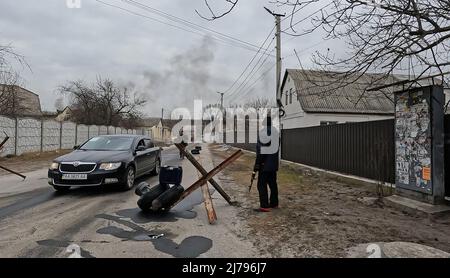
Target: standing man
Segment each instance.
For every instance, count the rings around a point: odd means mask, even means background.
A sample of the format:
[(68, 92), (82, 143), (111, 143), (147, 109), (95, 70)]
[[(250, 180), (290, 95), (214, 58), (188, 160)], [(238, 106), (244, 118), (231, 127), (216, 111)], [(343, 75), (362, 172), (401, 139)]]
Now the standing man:
[[(271, 145), (275, 140), (262, 140), (261, 135), (267, 138), (263, 139), (276, 138), (273, 136), (279, 136), (276, 128), (272, 126), (272, 121), (270, 115), (264, 120), (263, 127), (259, 134), (257, 145), (256, 158), (254, 168), (254, 174), (258, 171), (258, 181), (257, 186), (259, 194), (260, 204), (259, 212), (270, 212), (272, 208), (278, 208), (278, 197), (277, 174), (279, 167), (279, 151), (278, 140), (276, 140), (277, 146), (271, 146)], [(270, 152), (262, 151), (262, 149), (270, 146), (272, 150), (275, 147), (275, 151)], [(268, 195), (268, 186), (270, 189), (270, 199)]]
[[(185, 150), (188, 144), (187, 144), (185, 139), (184, 132), (183, 128), (181, 128), (179, 132), (179, 135), (181, 139), (180, 145), (184, 148), (182, 149)], [(180, 149), (180, 159), (184, 159), (184, 154)]]

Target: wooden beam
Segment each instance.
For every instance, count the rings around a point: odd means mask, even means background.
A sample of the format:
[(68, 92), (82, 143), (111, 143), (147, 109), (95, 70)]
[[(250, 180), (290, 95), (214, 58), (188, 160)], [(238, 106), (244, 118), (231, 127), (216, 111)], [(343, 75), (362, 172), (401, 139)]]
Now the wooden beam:
[(243, 154), (242, 150), (238, 150), (232, 155), (220, 164), (197, 181), (184, 191), (183, 195), (180, 198), (172, 207), (173, 207), (183, 200), (189, 195), (201, 186), (208, 182), (211, 178), (221, 171), (233, 162), (243, 155)]
[[(207, 172), (199, 162), (195, 159), (193, 155), (188, 152), (179, 144), (175, 144), (175, 145), (186, 157), (202, 175), (207, 175)], [(228, 203), (228, 204), (233, 205), (233, 203), (230, 197), (221, 187), (213, 178), (212, 178), (208, 180), (208, 181)]]
[(6, 143), (10, 138), (5, 132), (5, 137), (1, 143), (0, 144), (0, 151)]
[(26, 176), (23, 175), (19, 173), (4, 167), (0, 165), (0, 169), (2, 169), (18, 176), (23, 177), (21, 178), (26, 179)]
[(210, 224), (214, 224), (217, 219), (217, 216), (214, 207), (209, 190), (207, 182), (201, 186), (204, 199), (205, 208), (207, 212), (208, 219)]

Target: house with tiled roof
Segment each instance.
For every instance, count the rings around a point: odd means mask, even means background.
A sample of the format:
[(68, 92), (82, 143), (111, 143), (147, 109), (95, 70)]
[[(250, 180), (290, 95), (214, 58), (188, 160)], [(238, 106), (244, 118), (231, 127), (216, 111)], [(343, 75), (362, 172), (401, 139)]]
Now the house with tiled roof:
[[(290, 129), (342, 123), (372, 121), (394, 118), (394, 92), (403, 89), (396, 86), (368, 92), (368, 89), (408, 79), (408, 76), (398, 75), (387, 76), (380, 74), (365, 73), (357, 76), (347, 75), (345, 73), (294, 69), (287, 69), (283, 77), (280, 93), (280, 100), (286, 113), (282, 119), (283, 129)], [(421, 85), (431, 85), (432, 80), (423, 80)]]

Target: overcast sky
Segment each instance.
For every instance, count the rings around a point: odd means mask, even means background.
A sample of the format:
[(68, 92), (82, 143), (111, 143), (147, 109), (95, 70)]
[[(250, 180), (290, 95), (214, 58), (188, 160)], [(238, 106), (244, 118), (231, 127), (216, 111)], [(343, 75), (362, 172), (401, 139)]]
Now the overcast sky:
[[(11, 44), (18, 53), (24, 55), (32, 70), (20, 68), (25, 87), (40, 95), (43, 110), (55, 110), (55, 100), (58, 96), (57, 88), (69, 80), (82, 79), (92, 83), (98, 75), (110, 78), (123, 85), (132, 85), (150, 100), (144, 111), (147, 115), (160, 116), (162, 107), (168, 111), (177, 107), (192, 107), (194, 99), (203, 99), (205, 104), (219, 102), (217, 91), (225, 91), (230, 87), (256, 52), (219, 41), (205, 32), (190, 33), (92, 0), (81, 0), (81, 9), (69, 9), (65, 0), (0, 0), (0, 45)], [(255, 45), (261, 45), (274, 25), (274, 20), (263, 8), (264, 4), (282, 13), (289, 11), (272, 6), (265, 0), (242, 0), (233, 12), (221, 19), (212, 22), (201, 19), (195, 12), (196, 8), (206, 14), (204, 0), (135, 0), (144, 4)], [(283, 67), (298, 67), (298, 61), (293, 52), (294, 47), (299, 52), (303, 66), (309, 67), (311, 53), (331, 47), (323, 42), (319, 33), (297, 38), (283, 36)], [(275, 97), (275, 72), (272, 67), (276, 60), (271, 56), (250, 81), (249, 85), (266, 71), (270, 71), (254, 85), (253, 91), (243, 90), (229, 98), (225, 97), (226, 102), (243, 103), (249, 99), (257, 97)], [(147, 11), (136, 8), (119, 0), (101, 0), (103, 1), (164, 22), (176, 24)], [(289, 27), (286, 20), (282, 27)], [(318, 8), (311, 7), (311, 12)]]

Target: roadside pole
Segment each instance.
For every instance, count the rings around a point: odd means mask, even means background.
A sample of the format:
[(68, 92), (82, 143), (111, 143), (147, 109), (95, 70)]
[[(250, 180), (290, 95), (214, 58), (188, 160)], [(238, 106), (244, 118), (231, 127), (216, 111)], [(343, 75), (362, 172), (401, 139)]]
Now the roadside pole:
[(268, 8), (264, 7), (266, 11), (275, 17), (276, 31), (276, 103), (278, 108), (280, 112), (279, 117), (279, 156), (279, 163), (281, 163), (281, 155), (282, 151), (281, 147), (282, 139), (282, 130), (281, 117), (284, 116), (284, 111), (282, 110), (281, 93), (281, 73), (282, 69), (281, 46), (281, 18), (286, 16), (283, 14), (278, 14), (271, 11)]

